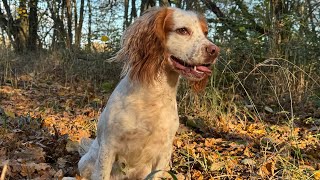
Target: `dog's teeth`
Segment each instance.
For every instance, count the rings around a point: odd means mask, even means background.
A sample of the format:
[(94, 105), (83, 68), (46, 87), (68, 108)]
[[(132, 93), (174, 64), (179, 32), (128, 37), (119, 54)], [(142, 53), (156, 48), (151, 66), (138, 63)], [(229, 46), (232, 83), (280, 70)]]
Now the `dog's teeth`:
[(201, 74), (205, 72), (198, 71), (196, 66), (193, 67), (195, 68), (193, 68), (195, 72), (200, 73)]

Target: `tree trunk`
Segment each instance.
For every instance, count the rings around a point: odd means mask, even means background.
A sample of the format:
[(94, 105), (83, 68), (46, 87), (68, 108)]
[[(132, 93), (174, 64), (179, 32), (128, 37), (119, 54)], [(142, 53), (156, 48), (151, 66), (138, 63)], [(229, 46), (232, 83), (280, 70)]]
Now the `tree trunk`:
[(88, 18), (88, 29), (87, 44), (88, 42), (87, 46), (89, 51), (91, 51), (91, 43), (92, 45), (91, 40), (92, 32), (91, 28), (92, 24), (92, 13), (91, 0), (88, 0), (87, 4), (88, 6), (88, 15), (89, 13)]
[(1, 36), (2, 40), (1, 44), (5, 47), (6, 47), (6, 41), (5, 36), (5, 32), (3, 28), (1, 28)]
[(161, 6), (165, 6), (169, 7), (171, 4), (170, 0), (159, 0), (159, 5)]
[(135, 5), (136, 1), (134, 0), (132, 0), (131, 3), (132, 10), (131, 8), (130, 24), (131, 24), (133, 19), (135, 19), (137, 17), (137, 13), (136, 4)]
[(283, 0), (272, 0), (270, 4), (270, 8), (272, 16), (271, 18), (275, 20), (272, 23), (273, 28), (271, 28), (272, 32), (270, 35), (271, 46), (270, 49), (270, 55), (272, 56), (281, 57), (285, 54), (282, 46), (289, 40), (290, 36), (289, 31), (290, 33), (291, 25), (293, 24), (286, 23), (284, 17), (288, 14), (290, 10), (289, 9), (290, 5), (287, 3), (290, 3)]
[(75, 35), (75, 42), (76, 40), (76, 33), (78, 25), (78, 19), (77, 4), (77, 0), (72, 0), (73, 6), (74, 21)]
[(310, 20), (311, 28), (311, 29), (314, 35), (315, 34), (316, 36), (316, 27), (314, 22), (313, 11), (312, 5), (310, 0), (305, 1), (307, 2), (308, 10), (308, 16)]
[(68, 32), (67, 36), (66, 41), (67, 39), (67, 48), (71, 49), (69, 48), (71, 48), (72, 40), (72, 19), (71, 4), (71, 0), (66, 0), (67, 18), (67, 34)]
[(140, 17), (144, 12), (144, 11), (148, 10), (147, 9), (156, 5), (156, 1), (154, 0), (141, 0), (140, 13)]
[[(82, 29), (84, 18), (84, 0), (81, 0), (80, 5), (80, 13), (78, 26), (75, 27), (75, 44), (76, 48), (78, 48), (79, 50), (81, 42)], [(75, 5), (76, 7), (76, 4)]]
[(128, 13), (129, 9), (129, 0), (124, 0), (124, 15), (123, 30), (125, 30), (129, 25), (129, 16), (128, 18), (129, 15), (129, 11)]
[(36, 51), (37, 49), (37, 44), (38, 36), (37, 32), (38, 28), (38, 21), (37, 8), (38, 0), (30, 0), (29, 5), (29, 29), (28, 46), (28, 50), (32, 51)]
[(194, 1), (186, 1), (186, 8), (187, 10), (191, 10), (193, 6)]
[(182, 6), (182, 0), (177, 0), (175, 1), (176, 3), (175, 2), (176, 7), (181, 8)]
[[(4, 33), (5, 32), (6, 32), (9, 38), (11, 46), (12, 44), (13, 46), (14, 41), (12, 37), (12, 29), (13, 25), (12, 24), (13, 22), (12, 17), (9, 6), (8, 5), (6, 1), (7, 0), (4, 0), (3, 3), (5, 7), (8, 19), (5, 18), (4, 12), (2, 12), (2, 8), (0, 3), (0, 24), (2, 31), (2, 36), (4, 37)], [(4, 38), (3, 39), (4, 43), (5, 42), (5, 38)]]
[(18, 52), (23, 52), (26, 50), (27, 44), (27, 40), (29, 36), (28, 16), (27, 12), (26, 3), (24, 0), (20, 0), (19, 3), (18, 15), (19, 14), (17, 21), (16, 19), (16, 26), (18, 27), (18, 31), (17, 34), (14, 35), (16, 47), (15, 50)]
[[(57, 3), (53, 0), (54, 1), (47, 0), (48, 7), (50, 11), (51, 15), (51, 19), (52, 18), (54, 23), (53, 26), (54, 31), (53, 32), (52, 45), (51, 45), (53, 49), (64, 48), (66, 47), (66, 40), (65, 40), (67, 35), (62, 19), (63, 19), (64, 9), (65, 6), (63, 2), (61, 7), (57, 5)], [(60, 16), (59, 14), (60, 8), (61, 9)]]

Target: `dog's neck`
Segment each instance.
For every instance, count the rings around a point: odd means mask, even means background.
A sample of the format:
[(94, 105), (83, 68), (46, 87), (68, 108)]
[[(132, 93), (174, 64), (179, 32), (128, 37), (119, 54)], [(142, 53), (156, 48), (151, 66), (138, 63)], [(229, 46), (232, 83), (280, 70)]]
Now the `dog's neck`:
[(179, 82), (179, 74), (171, 69), (169, 68), (164, 68), (163, 70), (158, 72), (158, 77), (152, 82), (148, 84), (143, 82), (134, 81), (130, 78), (128, 73), (124, 78), (123, 77), (121, 84), (127, 88), (121, 88), (121, 89), (126, 91), (125, 94), (142, 94), (150, 100), (154, 98), (159, 99), (159, 97), (165, 97), (176, 98), (177, 91)]
[(146, 90), (147, 88), (150, 93), (154, 93), (156, 95), (161, 95), (169, 97), (176, 97), (179, 81), (179, 75), (177, 72), (170, 70), (165, 70), (160, 72), (159, 73), (157, 79), (155, 79), (153, 83), (148, 85), (147, 86)]
[(169, 85), (167, 86), (172, 87), (173, 91), (177, 91), (177, 89), (179, 82), (179, 74), (171, 69), (171, 67), (165, 67), (162, 72), (159, 73), (159, 78), (161, 81), (159, 82), (163, 84), (161, 85)]

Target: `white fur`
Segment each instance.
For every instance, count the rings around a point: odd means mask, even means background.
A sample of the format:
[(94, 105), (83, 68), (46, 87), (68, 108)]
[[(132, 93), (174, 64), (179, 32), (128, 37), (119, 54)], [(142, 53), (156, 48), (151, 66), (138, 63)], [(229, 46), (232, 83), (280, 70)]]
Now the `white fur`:
[(204, 34), (200, 26), (199, 27), (200, 22), (197, 14), (191, 11), (184, 11), (176, 8), (174, 15), (173, 13), (174, 29), (186, 27), (190, 30), (191, 34), (190, 36), (177, 36), (175, 32), (171, 32), (168, 39), (167, 44), (168, 49), (171, 54), (175, 54), (177, 58), (183, 59), (186, 63), (193, 64), (199, 64), (203, 63), (205, 57), (204, 52), (205, 54), (205, 46), (212, 44), (207, 38)]
[[(97, 137), (94, 141), (89, 150), (81, 159), (79, 163), (79, 170), (82, 176), (93, 173), (91, 179), (122, 179), (134, 177), (138, 179), (143, 179), (151, 172), (155, 170), (162, 170), (166, 169), (171, 157), (171, 148), (173, 139), (178, 126), (178, 119), (176, 97), (176, 86), (172, 87), (164, 83), (165, 79), (163, 79), (152, 87), (148, 89), (142, 88), (137, 84), (133, 84), (127, 75), (120, 83), (112, 94), (106, 106), (99, 119)], [(112, 167), (115, 175), (110, 178)], [(122, 162), (125, 168), (120, 168)], [(123, 174), (118, 172), (123, 170)], [(118, 160), (115, 160), (116, 155)], [(96, 160), (101, 158), (101, 161)]]
[[(158, 77), (152, 84), (144, 84), (138, 81), (133, 81), (128, 74), (122, 79), (112, 94), (105, 108), (100, 117), (98, 124), (97, 137), (93, 142), (84, 139), (82, 143), (82, 151), (86, 152), (79, 162), (79, 167), (80, 175), (84, 178), (95, 180), (102, 179), (107, 180), (111, 179), (115, 180), (124, 179), (143, 179), (154, 170), (168, 170), (172, 150), (172, 142), (178, 127), (178, 117), (176, 97), (179, 75), (172, 65), (169, 57), (162, 71), (153, 73), (158, 73)], [(206, 57), (204, 57), (204, 46), (210, 43), (202, 32), (197, 15), (194, 13), (172, 8), (174, 26), (168, 35), (166, 46), (169, 53), (186, 61), (191, 61), (193, 64), (204, 63)], [(192, 33), (190, 36), (183, 36), (176, 33), (175, 29), (185, 27), (190, 29)], [(162, 176), (157, 173), (156, 177)]]

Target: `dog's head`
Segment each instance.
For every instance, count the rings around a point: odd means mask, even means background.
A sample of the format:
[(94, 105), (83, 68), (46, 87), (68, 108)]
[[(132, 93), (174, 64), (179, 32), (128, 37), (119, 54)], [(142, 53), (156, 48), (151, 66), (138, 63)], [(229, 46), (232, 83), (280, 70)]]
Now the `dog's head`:
[(148, 11), (134, 22), (127, 30), (123, 38), (122, 48), (118, 54), (118, 58), (128, 60), (125, 66), (125, 70), (129, 73), (131, 78), (144, 82), (150, 82), (157, 78), (159, 71), (163, 70), (164, 66), (169, 66), (171, 69), (192, 82), (194, 90), (198, 91), (204, 88), (207, 80), (211, 73), (211, 66), (217, 59), (219, 52), (219, 48), (207, 39), (208, 27), (204, 17), (191, 11), (186, 11), (176, 8), (167, 8), (154, 8)]

